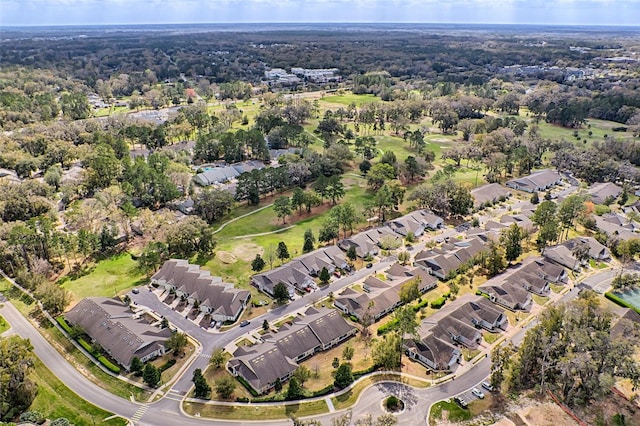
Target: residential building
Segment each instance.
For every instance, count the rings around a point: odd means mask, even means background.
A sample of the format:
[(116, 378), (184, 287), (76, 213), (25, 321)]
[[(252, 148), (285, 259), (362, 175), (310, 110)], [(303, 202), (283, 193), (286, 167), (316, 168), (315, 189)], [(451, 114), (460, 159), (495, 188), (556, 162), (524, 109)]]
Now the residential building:
[(304, 316), (294, 319), (290, 324), (281, 326), (276, 334), (269, 333), (262, 336), (263, 342), (248, 348), (240, 346), (228, 364), (229, 371), (236, 376), (240, 376), (245, 380), (259, 393), (264, 393), (274, 386), (277, 380), (283, 382), (289, 378), (298, 366), (297, 363), (319, 352), (330, 349), (358, 333), (356, 327), (347, 322), (338, 311), (326, 308), (317, 309), (312, 307), (306, 310)]
[(434, 371), (441, 372), (445, 372), (452, 371), (459, 362), (461, 357), (461, 350), (445, 341), (439, 339), (433, 335), (429, 334), (421, 340), (415, 339), (405, 340), (403, 345), (408, 357), (417, 361)]
[(581, 268), (581, 264), (575, 257), (570, 249), (563, 245), (559, 245), (557, 246), (551, 246), (544, 249), (542, 254), (545, 259), (567, 268), (574, 271), (579, 271)]
[(594, 238), (592, 237), (578, 237), (571, 239), (564, 242), (561, 244), (563, 245), (573, 252), (573, 251), (578, 245), (583, 244), (589, 249), (589, 257), (594, 260), (607, 261), (611, 259), (611, 254), (609, 249)]
[(623, 188), (615, 184), (610, 182), (604, 183), (597, 183), (592, 185), (588, 190), (589, 195), (591, 196), (591, 200), (596, 204), (605, 204), (609, 200), (614, 200), (618, 198), (623, 192)]
[(383, 280), (374, 276), (367, 277), (362, 284), (363, 292), (356, 291), (352, 288), (344, 289), (334, 300), (334, 306), (346, 314), (353, 316), (360, 320), (367, 314), (375, 321), (392, 312), (403, 303), (399, 294), (404, 284), (414, 282), (418, 283), (418, 292), (423, 293), (437, 286), (437, 281), (419, 268), (410, 268), (397, 264), (391, 266), (387, 272), (387, 279)]
[(389, 221), (387, 224), (393, 231), (403, 236), (407, 236), (410, 231), (416, 237), (421, 237), (426, 229), (435, 230), (441, 228), (443, 225), (443, 219), (436, 215), (425, 210), (419, 210)]
[(512, 311), (523, 311), (528, 312), (532, 305), (532, 296), (526, 289), (521, 286), (507, 282), (499, 282), (495, 283), (487, 282), (479, 287), (478, 291), (488, 296), (491, 301)]
[(263, 273), (257, 274), (252, 277), (252, 283), (261, 291), (273, 297), (273, 289), (276, 284), (281, 283), (286, 285), (291, 298), (293, 298), (296, 290), (301, 291), (312, 288), (316, 288), (314, 277), (318, 276), (323, 268), (327, 268), (328, 272), (332, 273), (337, 269), (348, 269), (348, 264), (344, 254), (337, 246), (333, 245), (321, 248), (301, 256), (297, 257), (288, 263)]
[(382, 226), (353, 235), (338, 242), (338, 247), (345, 251), (349, 250), (350, 247), (355, 247), (357, 257), (364, 258), (370, 256), (374, 256), (378, 254), (381, 246), (381, 242), (388, 238), (392, 243), (402, 244), (402, 238), (387, 226)]
[(136, 357), (145, 362), (165, 353), (165, 342), (171, 334), (170, 329), (161, 329), (152, 325), (144, 319), (134, 314), (130, 307), (119, 300), (101, 297), (84, 298), (65, 314), (65, 319), (70, 325), (80, 327), (95, 343), (99, 344), (110, 357), (127, 370), (130, 369), (132, 359)]
[(209, 271), (201, 270), (199, 266), (190, 264), (186, 260), (178, 259), (170, 259), (164, 263), (160, 270), (152, 276), (151, 283), (161, 287), (170, 292), (175, 292), (176, 296), (187, 301), (190, 305), (197, 306), (200, 311), (209, 315), (213, 321), (229, 321), (233, 322), (237, 320), (247, 305), (251, 292), (234, 288), (233, 284), (223, 282), (221, 277), (210, 276)]
[(497, 183), (489, 183), (491, 184), (484, 185), (471, 190), (471, 194), (474, 200), (474, 209), (478, 209), (495, 204), (500, 201), (509, 198), (512, 194), (508, 189)]
[(415, 256), (414, 263), (425, 270), (430, 274), (439, 278), (445, 280), (462, 265), (470, 260), (481, 252), (485, 250), (485, 245), (483, 239), (475, 236), (464, 240), (457, 240), (451, 243), (444, 244), (441, 248), (436, 248), (422, 251)]
[(507, 181), (506, 186), (515, 189), (531, 193), (546, 190), (562, 182), (562, 178), (556, 171), (548, 169), (535, 172), (527, 176), (521, 177)]

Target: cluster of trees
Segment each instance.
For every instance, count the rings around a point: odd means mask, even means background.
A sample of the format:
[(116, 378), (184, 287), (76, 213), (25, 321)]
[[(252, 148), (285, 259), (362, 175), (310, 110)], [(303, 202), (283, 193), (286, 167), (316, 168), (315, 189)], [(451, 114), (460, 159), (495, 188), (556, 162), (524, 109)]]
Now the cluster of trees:
[[(497, 347), (492, 354), (492, 384), (503, 389), (516, 391), (535, 388), (542, 390), (550, 389), (570, 406), (587, 404), (591, 401), (609, 393), (617, 378), (629, 378), (636, 387), (640, 382), (640, 367), (633, 357), (635, 341), (633, 338), (620, 339), (612, 335), (612, 314), (599, 305), (597, 297), (591, 292), (584, 292), (574, 301), (567, 304), (551, 306), (541, 313), (538, 323), (528, 331), (518, 350), (511, 345)], [(635, 334), (632, 328), (628, 327), (625, 333)]]
[[(575, 194), (567, 197), (559, 205), (550, 200), (545, 200), (538, 205), (531, 219), (539, 228), (537, 240), (538, 247), (542, 249), (551, 243), (555, 242), (559, 242), (567, 238), (570, 229), (574, 228), (579, 219), (583, 223), (588, 214), (587, 206), (585, 204), (585, 198), (581, 195)], [(584, 258), (584, 253), (580, 253), (580, 247), (573, 251), (582, 259)]]
[(11, 421), (28, 408), (36, 397), (38, 389), (37, 384), (29, 377), (32, 371), (36, 360), (33, 354), (33, 348), (28, 339), (22, 339), (16, 336), (12, 336), (0, 339), (0, 370), (2, 373), (0, 376), (0, 420), (5, 421)]
[(408, 196), (408, 200), (416, 202), (420, 208), (425, 208), (429, 209), (438, 215), (444, 218), (451, 216), (463, 216), (468, 214), (473, 206), (473, 200), (469, 188), (463, 184), (459, 183), (447, 178), (447, 179), (435, 181), (432, 179), (430, 183), (421, 185), (414, 189)]

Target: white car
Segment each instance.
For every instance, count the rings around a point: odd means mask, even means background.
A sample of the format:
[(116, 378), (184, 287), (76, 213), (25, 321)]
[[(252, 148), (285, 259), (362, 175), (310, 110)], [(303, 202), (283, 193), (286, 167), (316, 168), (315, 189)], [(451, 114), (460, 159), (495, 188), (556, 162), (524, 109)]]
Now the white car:
[(473, 388), (471, 391), (473, 395), (474, 395), (480, 399), (482, 399), (486, 396), (485, 395), (483, 392), (476, 388)]
[(482, 382), (481, 386), (488, 391), (492, 392), (494, 388), (493, 387), (489, 382), (485, 381), (483, 382)]

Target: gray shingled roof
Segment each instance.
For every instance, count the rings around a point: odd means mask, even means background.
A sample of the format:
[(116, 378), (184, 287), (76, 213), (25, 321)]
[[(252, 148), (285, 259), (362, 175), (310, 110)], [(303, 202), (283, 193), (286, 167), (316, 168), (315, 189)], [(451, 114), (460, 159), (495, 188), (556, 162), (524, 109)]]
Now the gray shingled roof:
[(69, 323), (79, 326), (93, 339), (98, 343), (120, 364), (128, 369), (134, 357), (142, 358), (158, 349), (171, 334), (170, 330), (153, 327), (143, 320), (134, 318), (133, 313), (128, 307), (118, 300), (100, 297), (83, 299), (64, 315)]

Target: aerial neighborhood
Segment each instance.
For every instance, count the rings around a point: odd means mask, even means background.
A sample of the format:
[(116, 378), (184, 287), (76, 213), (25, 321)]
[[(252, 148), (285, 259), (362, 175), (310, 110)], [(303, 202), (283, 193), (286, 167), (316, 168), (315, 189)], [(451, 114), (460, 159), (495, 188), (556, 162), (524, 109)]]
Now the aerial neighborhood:
[[(191, 425), (257, 422), (278, 426), (434, 424), (438, 425), (640, 425), (640, 259), (640, 113), (638, 44), (631, 29), (483, 28), (390, 24), (382, 27), (366, 24), (235, 25), (198, 26), (12, 27), (2, 31), (0, 89), (0, 423), (64, 425)], [(349, 2), (314, 2), (329, 10)], [(245, 2), (244, 9), (263, 7), (270, 2)]]

